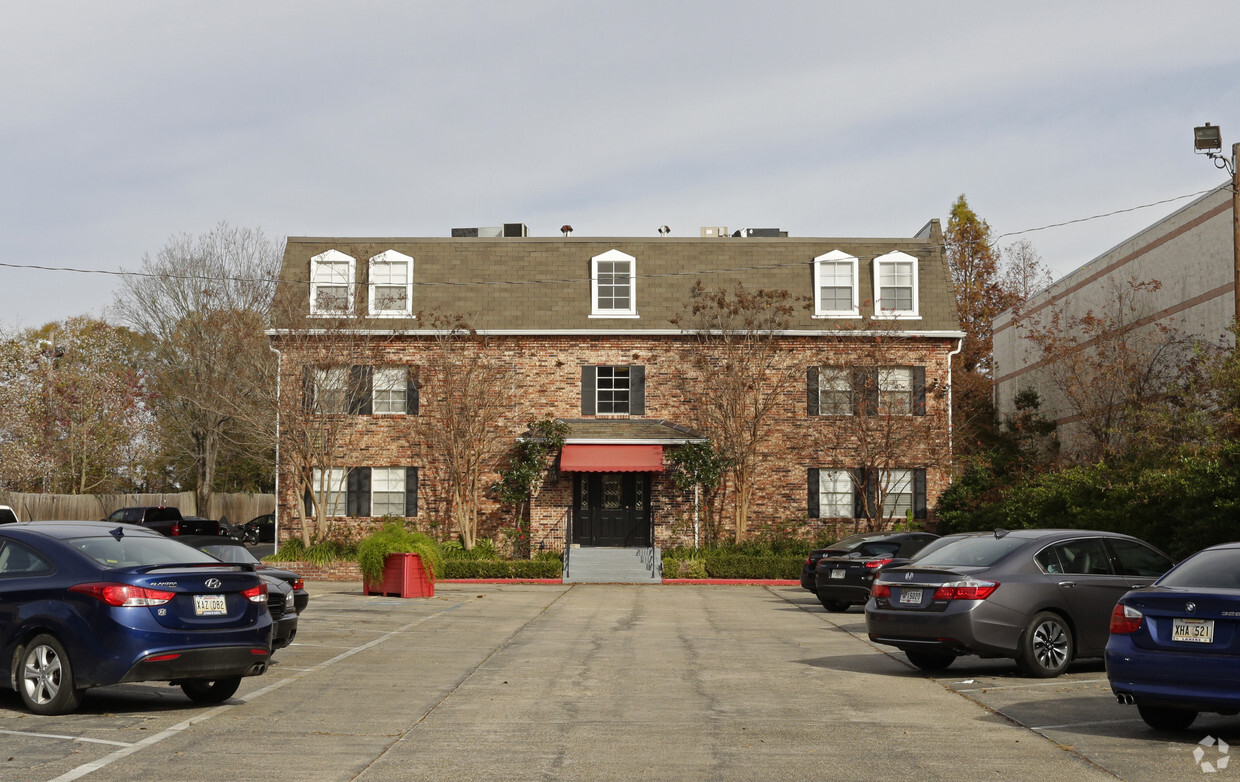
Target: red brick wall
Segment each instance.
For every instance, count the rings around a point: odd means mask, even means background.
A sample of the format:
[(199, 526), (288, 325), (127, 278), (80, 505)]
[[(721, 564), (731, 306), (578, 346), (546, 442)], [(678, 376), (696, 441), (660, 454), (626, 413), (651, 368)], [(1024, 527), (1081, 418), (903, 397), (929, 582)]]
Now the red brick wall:
[[(491, 349), (522, 377), (523, 402), (506, 423), (516, 437), (531, 418), (581, 418), (580, 386), (582, 365), (645, 365), (646, 378), (646, 416), (693, 427), (696, 417), (679, 392), (687, 371), (681, 352), (688, 344), (681, 338), (619, 335), (602, 337), (554, 336), (493, 338)], [(766, 443), (765, 462), (756, 475), (748, 534), (765, 524), (795, 522), (808, 534), (824, 526), (834, 527), (838, 521), (807, 519), (807, 467), (851, 467), (857, 462), (845, 435), (831, 435), (834, 419), (806, 415), (806, 384), (803, 376), (784, 393)], [(845, 366), (924, 365), (927, 385), (939, 392), (927, 393), (926, 415), (908, 418), (917, 435), (903, 450), (903, 462), (894, 467), (926, 467), (928, 503), (931, 507), (948, 483), (948, 353), (955, 345), (955, 339), (888, 337), (877, 349), (871, 339), (787, 337), (784, 345), (799, 367), (826, 364)], [(349, 416), (349, 456), (343, 461), (350, 466), (419, 466), (419, 526), (443, 538), (455, 537), (455, 530), (447, 530), (446, 505), (436, 488), (434, 454), (426, 452), (418, 432), (419, 416)], [(532, 548), (562, 549), (572, 492), (572, 476), (567, 474), (543, 487), (532, 508)], [(677, 492), (666, 479), (655, 478), (652, 494), (657, 544), (664, 546), (692, 540), (691, 523), (677, 528), (677, 518), (692, 522), (692, 496)], [(416, 338), (399, 336), (369, 347), (364, 358), (340, 363), (409, 364), (427, 368), (426, 349)], [(292, 535), (299, 532), (300, 498), (292, 496), (292, 480), (282, 474), (280, 503), (281, 534)], [(480, 536), (493, 537), (513, 524), (512, 511), (488, 496)], [(300, 395), (301, 359), (277, 338), (286, 392)], [(357, 536), (370, 521), (342, 520), (341, 528)]]

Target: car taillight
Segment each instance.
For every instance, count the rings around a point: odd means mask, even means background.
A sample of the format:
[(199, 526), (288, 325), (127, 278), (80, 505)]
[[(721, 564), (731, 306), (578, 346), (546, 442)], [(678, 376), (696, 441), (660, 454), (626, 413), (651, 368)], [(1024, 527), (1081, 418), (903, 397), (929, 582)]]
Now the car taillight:
[(175, 592), (151, 589), (139, 586), (125, 584), (100, 582), (75, 585), (69, 588), (72, 591), (91, 596), (109, 605), (120, 607), (156, 606), (165, 604), (175, 596)]
[(812, 558), (807, 558), (804, 564), (808, 566), (808, 565), (812, 565), (814, 564)]
[(959, 581), (951, 582), (941, 585), (936, 589), (933, 600), (984, 600), (994, 592), (1000, 584), (996, 582), (972, 579), (966, 579)]
[(889, 558), (887, 559), (875, 560), (871, 560), (864, 563), (865, 568), (876, 569), (881, 567), (886, 564), (890, 563), (893, 560)]
[(266, 604), (268, 597), (268, 589), (266, 583), (264, 582), (256, 586), (242, 591), (242, 595), (252, 602)]
[(879, 583), (875, 583), (872, 587), (871, 592), (871, 596), (875, 598), (890, 598), (891, 592), (890, 588), (887, 584)]
[(292, 582), (293, 590), (299, 590), (304, 589), (304, 580), (301, 578), (297, 578)]
[(1110, 622), (1110, 634), (1127, 634), (1136, 633), (1144, 616), (1139, 610), (1123, 604), (1117, 604), (1113, 610)]
[(181, 526), (179, 521), (173, 524), (170, 535), (173, 536), (181, 536)]

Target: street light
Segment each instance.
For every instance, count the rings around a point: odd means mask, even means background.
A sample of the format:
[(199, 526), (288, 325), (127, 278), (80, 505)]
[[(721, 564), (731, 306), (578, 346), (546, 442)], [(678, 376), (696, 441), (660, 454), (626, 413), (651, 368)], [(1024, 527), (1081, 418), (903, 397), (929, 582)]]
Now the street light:
[(1194, 128), (1194, 148), (1197, 153), (1204, 154), (1213, 161), (1217, 168), (1224, 169), (1232, 176), (1233, 248), (1233, 271), (1234, 325), (1240, 326), (1240, 174), (1237, 170), (1237, 160), (1240, 160), (1240, 143), (1233, 144), (1230, 160), (1221, 153), (1222, 145), (1221, 128), (1208, 124)]

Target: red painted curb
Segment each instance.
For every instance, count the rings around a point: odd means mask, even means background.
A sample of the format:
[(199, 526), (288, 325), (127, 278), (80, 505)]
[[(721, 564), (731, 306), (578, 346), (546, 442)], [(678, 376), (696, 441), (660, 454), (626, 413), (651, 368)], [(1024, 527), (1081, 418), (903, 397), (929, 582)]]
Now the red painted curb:
[[(664, 579), (661, 584), (686, 585), (743, 585), (766, 586), (800, 586), (799, 580), (728, 579)], [(562, 584), (561, 579), (440, 579), (435, 583), (474, 584)]]

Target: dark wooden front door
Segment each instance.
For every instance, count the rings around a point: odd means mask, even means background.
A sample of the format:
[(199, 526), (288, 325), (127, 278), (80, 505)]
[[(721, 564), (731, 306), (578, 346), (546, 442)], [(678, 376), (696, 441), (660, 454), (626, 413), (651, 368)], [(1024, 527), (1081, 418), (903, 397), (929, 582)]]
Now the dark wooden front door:
[(650, 474), (628, 472), (623, 473), (577, 473), (574, 483), (573, 543), (588, 546), (650, 546)]

